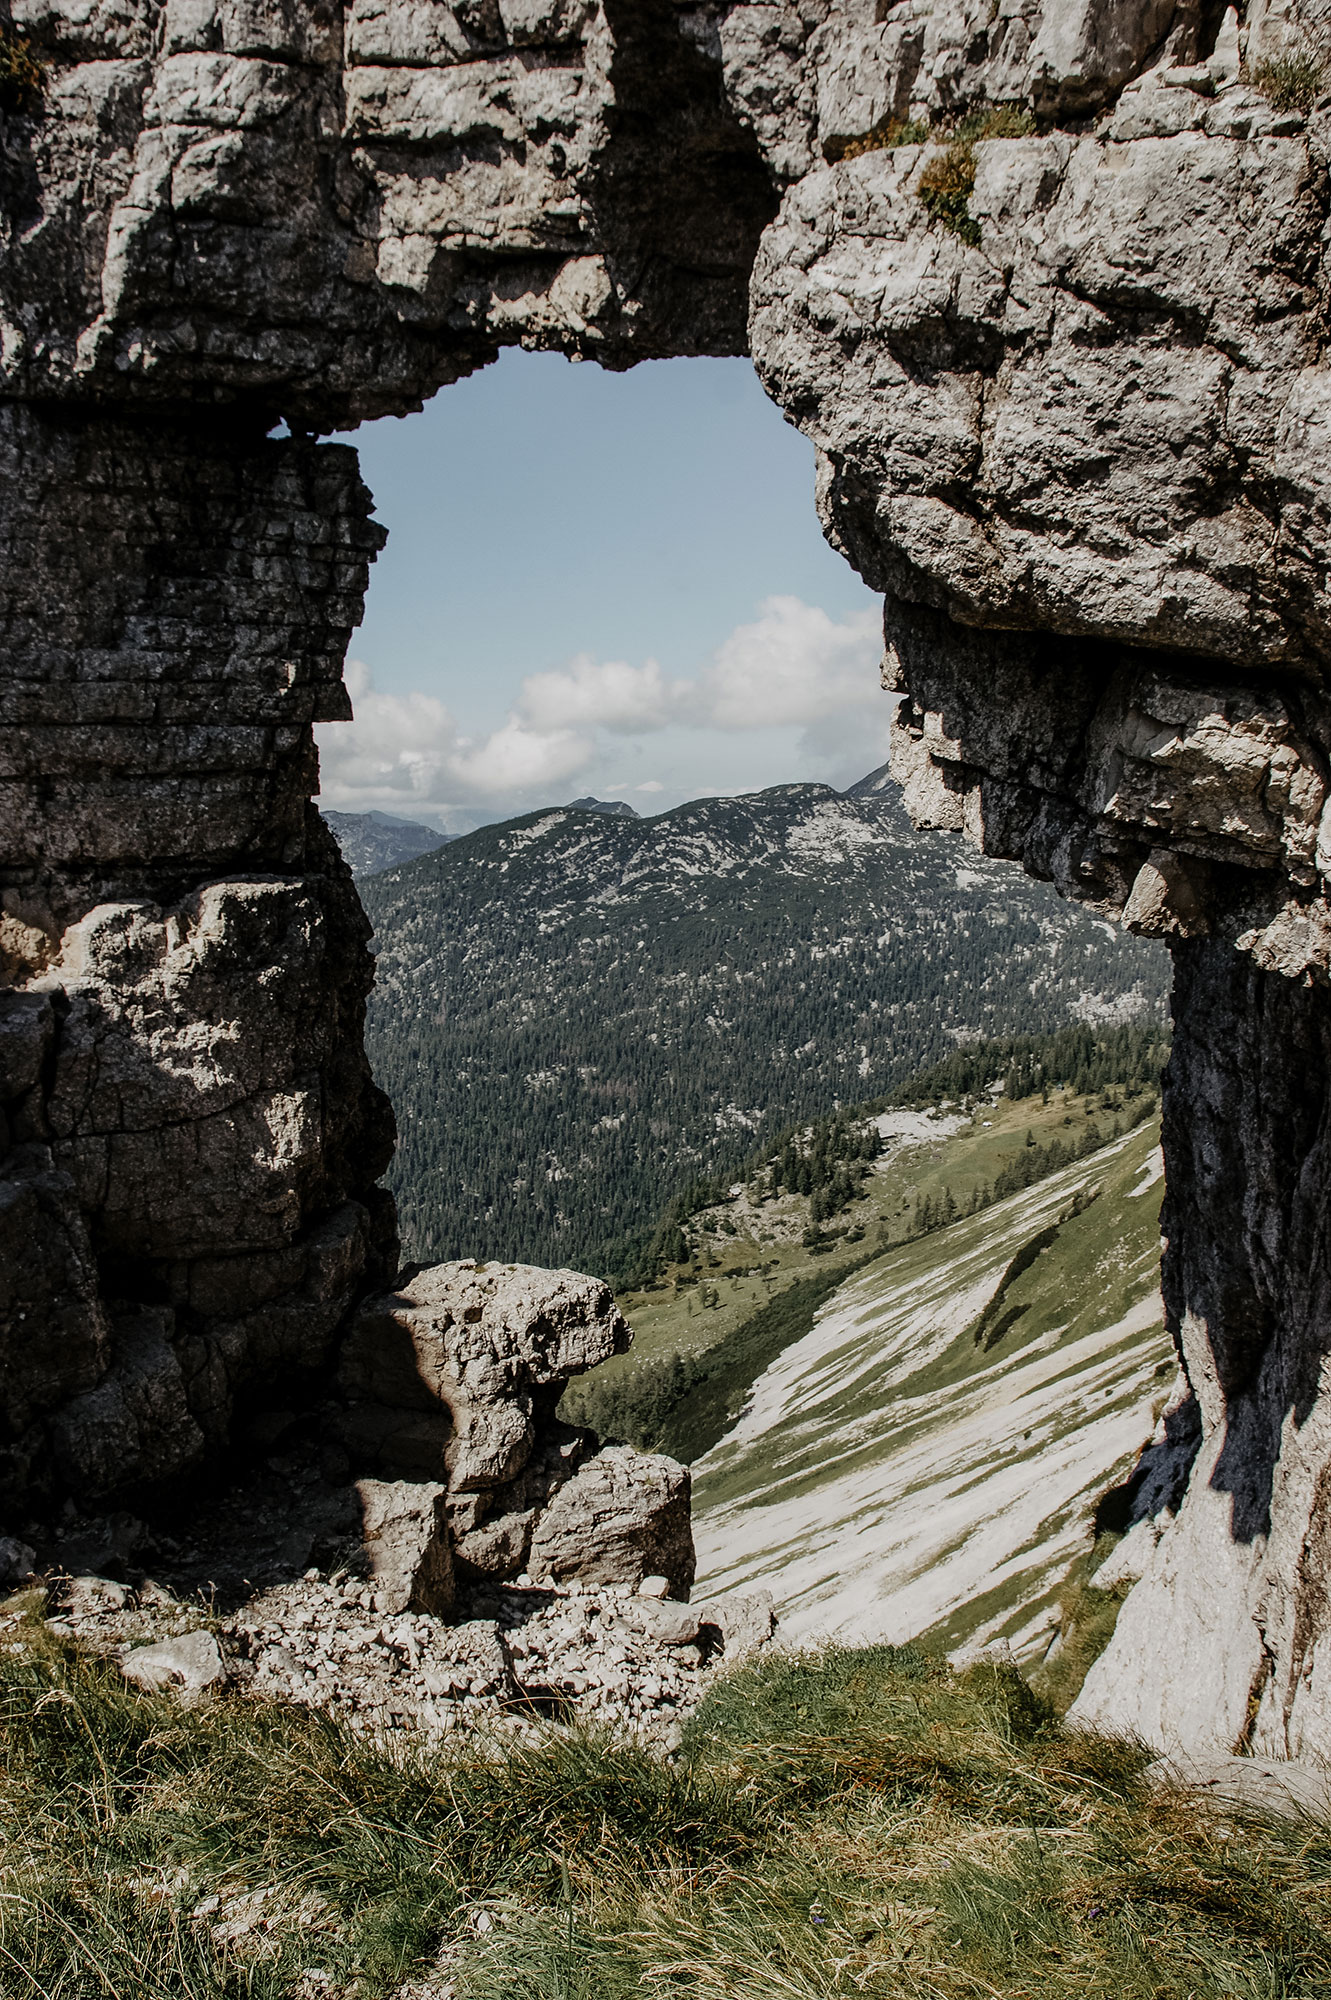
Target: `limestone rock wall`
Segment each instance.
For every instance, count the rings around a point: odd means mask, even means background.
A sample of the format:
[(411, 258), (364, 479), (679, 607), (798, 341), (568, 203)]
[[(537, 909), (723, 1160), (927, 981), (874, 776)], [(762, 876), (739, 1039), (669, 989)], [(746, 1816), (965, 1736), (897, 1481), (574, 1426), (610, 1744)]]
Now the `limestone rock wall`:
[[(5, 1187), (7, 1341), (11, 1483), (160, 1476), (206, 1452), (251, 1384), (333, 1364), (347, 1311), (392, 1263), (391, 1226), (374, 1188), (389, 1130), (359, 1050), (365, 936), (347, 877), (310, 825), (311, 720), (338, 711), (338, 667), (376, 538), (349, 454), (298, 435), (413, 404), (515, 340), (626, 366), (641, 356), (751, 350), (769, 392), (817, 445), (825, 529), (886, 599), (887, 681), (901, 695), (896, 759), (911, 807), (1176, 948), (1178, 1048), (1167, 1082), (1167, 1295), (1202, 1439), (1189, 1490), (1082, 1709), (1177, 1741), (1319, 1744), (1325, 1731), (1324, 1448), (1328, 1181), (1322, 1100), (1331, 953), (1327, 588), (1331, 377), (1325, 363), (1331, 98), (1290, 109), (1262, 64), (1331, 65), (1325, 0), (1252, 0), (1243, 17), (1211, 0), (745, 0), (3, 0), (0, 16), (47, 64), (40, 95), (0, 108), (0, 448), (6, 453), (0, 607), (8, 674), (3, 871)], [(948, 169), (966, 202), (952, 230), (921, 199), (921, 178)], [(999, 105), (1007, 135), (958, 140), (946, 121)]]
[(0, 407), (5, 496), (0, 607), (7, 642), (0, 814), (0, 1351), (6, 1386), (0, 1480), (5, 1492), (95, 1495), (185, 1472), (226, 1441), (237, 1402), (326, 1365), (335, 1328), (367, 1279), (389, 1275), (397, 1254), (391, 1205), (374, 1184), (392, 1152), (392, 1112), (370, 1078), (360, 1038), (371, 971), (367, 926), (347, 870), (307, 797), (317, 782), (310, 723), (347, 712), (340, 665), (379, 541), (350, 449), (265, 440), (261, 428), (135, 421), (12, 403)]
[[(1329, 1754), (1326, 1490), (1331, 1474), (1322, 1373), (1331, 1333), (1325, 1076), (1331, 1013), (1331, 720), (1327, 707), (1327, 495), (1330, 479), (1325, 260), (1331, 97), (1302, 112), (1270, 101), (1261, 66), (1292, 57), (1331, 83), (1331, 22), (1316, 5), (1219, 13), (1052, 8), (1022, 24), (1005, 9), (950, 63), (951, 8), (907, 43), (904, 5), (854, 43), (831, 16), (807, 45), (819, 51), (803, 102), (804, 151), (755, 265), (750, 342), (766, 387), (819, 447), (819, 506), (828, 535), (885, 596), (885, 685), (900, 695), (892, 764), (919, 823), (952, 828), (1175, 949), (1177, 1049), (1166, 1078), (1165, 1299), (1189, 1390), (1178, 1426), (1200, 1440), (1185, 1496), (1075, 1713), (1176, 1748)], [(943, 229), (918, 194), (945, 136), (843, 156), (847, 117), (826, 110), (872, 48), (878, 118), (1017, 99), (1036, 129), (971, 146), (967, 230)]]
[(0, 384), (9, 394), (117, 402), (241, 399), (297, 422), (324, 424), (411, 405), (518, 339), (596, 355), (618, 367), (650, 353), (733, 352), (743, 343), (749, 265), (776, 201), (754, 141), (722, 95), (714, 6), (687, 10), (635, 0), (155, 0), (13, 0), (6, 10), (51, 64), (41, 115), (7, 119), (0, 177), (8, 235), (0, 261)]
[(1331, 1014), (1323, 985), (1266, 971), (1226, 942), (1206, 939), (1177, 947), (1176, 1039), (1166, 1103), (1165, 1299), (1200, 1416), (1201, 1444), (1185, 1502), (1125, 1607), (1112, 1649), (1093, 1668), (1077, 1709), (1082, 1718), (1195, 1750), (1249, 1748), (1262, 1755), (1331, 1758), (1327, 1620), (1331, 1551), (1327, 1498), (1330, 1445), (1324, 1372), (1331, 1315), (1331, 1271), (1326, 1256), (1326, 1185), (1331, 1174)]

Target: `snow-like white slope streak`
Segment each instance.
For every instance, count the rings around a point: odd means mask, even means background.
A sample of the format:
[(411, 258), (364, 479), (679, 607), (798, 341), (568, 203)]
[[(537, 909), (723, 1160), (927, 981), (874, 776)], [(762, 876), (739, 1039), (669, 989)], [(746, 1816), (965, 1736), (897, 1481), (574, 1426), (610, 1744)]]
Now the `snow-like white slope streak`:
[(1151, 1136), (1141, 1132), (988, 1211), (881, 1261), (833, 1295), (809, 1334), (762, 1375), (737, 1426), (693, 1467), (700, 1595), (761, 1584), (774, 1589), (788, 1640), (903, 1641), (947, 1620), (954, 1638), (1008, 1634), (1016, 1645), (1029, 1644), (1066, 1566), (1086, 1545), (1088, 1511), (1150, 1435), (1158, 1369), (1170, 1352), (1163, 1330), (1156, 1260), (1149, 1254), (1118, 1272), (1114, 1311), (1099, 1325), (1084, 1296), (1070, 1301), (1067, 1321), (1013, 1353), (986, 1355), (964, 1334), (993, 1295), (1016, 1251), (1067, 1212), (1075, 1191), (1106, 1178), (1137, 1179)]

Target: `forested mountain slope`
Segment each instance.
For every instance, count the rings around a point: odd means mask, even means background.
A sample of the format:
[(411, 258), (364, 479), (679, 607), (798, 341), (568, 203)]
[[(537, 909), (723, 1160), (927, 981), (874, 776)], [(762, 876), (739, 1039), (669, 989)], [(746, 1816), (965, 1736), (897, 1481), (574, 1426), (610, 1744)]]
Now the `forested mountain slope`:
[(759, 1141), (796, 1119), (882, 1094), (969, 1035), (1044, 1031), (1069, 1020), (1161, 1009), (1168, 967), (1161, 948), (1117, 933), (1006, 866), (979, 858), (953, 836), (913, 831), (893, 792), (842, 796), (821, 785), (792, 785), (737, 799), (702, 800), (646, 821), (563, 807), (482, 829), (360, 885), (375, 929), (379, 971), (366, 1034), (377, 1076), (396, 1106), (401, 1140), (393, 1172), (407, 1253), (420, 1259), (472, 1255), (621, 1270), (667, 1199), (692, 1175), (732, 1171)]

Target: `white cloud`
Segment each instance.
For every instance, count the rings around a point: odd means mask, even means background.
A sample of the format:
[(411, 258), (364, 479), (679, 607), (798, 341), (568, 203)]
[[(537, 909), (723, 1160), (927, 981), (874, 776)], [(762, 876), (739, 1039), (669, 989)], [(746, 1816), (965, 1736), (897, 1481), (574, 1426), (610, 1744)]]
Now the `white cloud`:
[(566, 669), (525, 677), (517, 707), (524, 720), (537, 730), (556, 730), (578, 725), (597, 727), (619, 733), (636, 733), (664, 727), (689, 685), (685, 682), (667, 686), (658, 663), (651, 659), (640, 669), (623, 662), (597, 663), (588, 654), (577, 655)]
[[(701, 796), (702, 769), (738, 731), (770, 745), (779, 740), (762, 732), (804, 730), (798, 771), (788, 771), (789, 747), (775, 777), (823, 775), (837, 745), (852, 767), (888, 717), (875, 673), (881, 642), (877, 610), (855, 612), (841, 622), (794, 596), (775, 596), (761, 602), (756, 620), (735, 628), (696, 679), (669, 681), (653, 659), (639, 667), (579, 654), (563, 668), (526, 676), (503, 724), (479, 740), (465, 736), (444, 702), (425, 693), (394, 694), (378, 691), (364, 662), (350, 661), (346, 676), (355, 712), (353, 722), (319, 726), (323, 804), (342, 811), (381, 810), (434, 823), (451, 831), (555, 801), (604, 757), (610, 770), (621, 761), (623, 743), (610, 761), (610, 739), (658, 737), (651, 759), (659, 767), (664, 746), (690, 744), (689, 771), (669, 788)], [(655, 778), (633, 784), (638, 793), (657, 794), (668, 788)], [(629, 789), (631, 779), (599, 784), (600, 794)]]
[(700, 679), (698, 691), (702, 709), (715, 726), (734, 730), (766, 725), (814, 723), (829, 714), (862, 705), (875, 689), (875, 671), (882, 648), (881, 621), (877, 610), (867, 609), (838, 624), (823, 610), (792, 596), (775, 596), (762, 601), (757, 621), (737, 627), (718, 649), (713, 662)]
[(353, 723), (321, 725), (315, 734), (320, 750), (322, 803), (334, 809), (352, 811), (380, 810), (450, 826), (460, 819), (475, 823), (475, 808), (521, 808), (527, 792), (544, 799), (595, 758), (595, 737), (566, 728), (535, 729), (516, 715), (479, 743), (465, 738), (444, 703), (420, 692), (399, 695), (378, 691), (364, 662), (350, 661), (345, 674), (354, 709)]
[(587, 767), (595, 754), (594, 740), (568, 729), (557, 728), (544, 732), (511, 715), (502, 727), (477, 746), (460, 753), (454, 760), (455, 775), (474, 795), (488, 799), (514, 793), (545, 792)]

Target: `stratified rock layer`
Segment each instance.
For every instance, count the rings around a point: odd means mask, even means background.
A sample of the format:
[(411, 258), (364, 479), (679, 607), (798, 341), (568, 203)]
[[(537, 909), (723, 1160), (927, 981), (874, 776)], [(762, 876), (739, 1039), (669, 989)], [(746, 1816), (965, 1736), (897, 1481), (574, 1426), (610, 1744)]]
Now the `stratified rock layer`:
[[(41, 90), (0, 107), (0, 621), (9, 660), (0, 834), (1, 1350), (6, 1360), (5, 1479), (11, 1492), (156, 1482), (221, 1448), (236, 1409), (332, 1366), (351, 1311), (391, 1275), (392, 1220), (374, 1189), (390, 1128), (359, 1051), (365, 933), (346, 874), (310, 816), (312, 720), (341, 713), (338, 668), (378, 538), (347, 450), (263, 435), (278, 414), (297, 432), (404, 409), (516, 340), (625, 365), (648, 355), (751, 350), (770, 392), (819, 448), (819, 505), (830, 536), (887, 597), (888, 679), (901, 694), (897, 762), (916, 815), (970, 836), (1177, 950), (1179, 1047), (1166, 1083), (1167, 1295), (1201, 1440), (1190, 1486), (1081, 1709), (1185, 1747), (1321, 1745), (1331, 1728), (1325, 1571), (1327, 1174), (1321, 1113), (1331, 939), (1327, 656), (1331, 377), (1323, 362), (1329, 104), (1272, 103), (1255, 85), (1331, 64), (1331, 26), (1316, 0), (1255, 0), (1245, 18), (1183, 0), (968, 0), (677, 6), (670, 0), (87, 0), (10, 0), (46, 71)], [(504, 1514), (459, 1529), (482, 1569), (514, 1554), (494, 1521), (525, 1516), (559, 1468), (532, 1449)], [(920, 175), (943, 164), (968, 205), (951, 231), (920, 201)], [(937, 121), (999, 105), (1006, 133), (954, 149)]]
[(371, 1080), (361, 1044), (369, 930), (337, 847), (307, 799), (316, 781), (311, 721), (348, 712), (340, 664), (381, 532), (366, 521), (368, 498), (348, 449), (266, 441), (254, 426), (127, 422), (0, 405), (5, 502), (0, 527), (0, 616), (8, 640), (0, 850), (0, 1218), (0, 1348), (7, 1389), (0, 1446), (0, 1484), (8, 1493), (94, 1496), (183, 1473), (226, 1442), (236, 1410), (326, 1366), (348, 1305), (396, 1260), (391, 1202), (373, 1185), (392, 1153), (392, 1112)]

